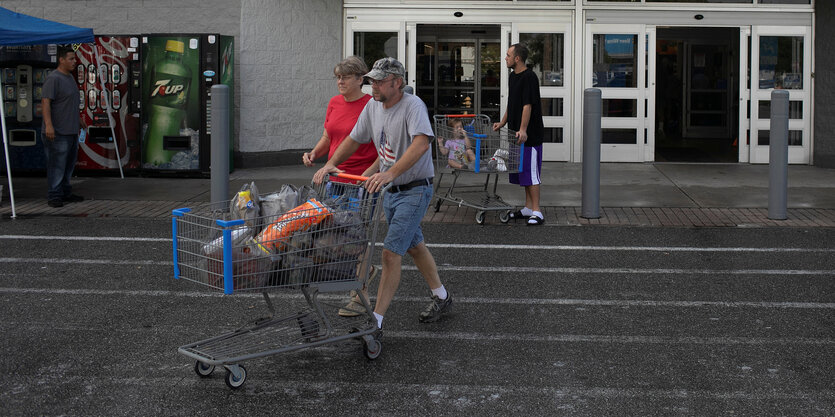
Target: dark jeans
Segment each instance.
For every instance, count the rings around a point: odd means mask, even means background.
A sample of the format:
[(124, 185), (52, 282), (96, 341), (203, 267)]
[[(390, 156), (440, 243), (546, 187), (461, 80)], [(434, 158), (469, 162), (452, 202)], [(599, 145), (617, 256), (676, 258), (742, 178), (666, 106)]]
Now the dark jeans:
[(45, 136), (42, 137), (45, 151), (48, 186), (48, 191), (47, 196), (48, 200), (60, 200), (70, 196), (71, 192), (70, 180), (76, 163), (78, 150), (78, 135), (56, 135), (53, 141), (48, 140)]

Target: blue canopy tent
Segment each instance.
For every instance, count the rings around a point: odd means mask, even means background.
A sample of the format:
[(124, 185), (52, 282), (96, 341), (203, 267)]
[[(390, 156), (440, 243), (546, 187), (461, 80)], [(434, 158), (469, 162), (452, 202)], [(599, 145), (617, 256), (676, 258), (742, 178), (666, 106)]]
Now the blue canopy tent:
[[(95, 39), (92, 29), (81, 28), (57, 22), (50, 21), (14, 12), (4, 8), (0, 7), (0, 45), (9, 46), (51, 44), (70, 44), (93, 43)], [(16, 217), (14, 202), (14, 198), (5, 118), (5, 112), (2, 112), (2, 131), (11, 201), (12, 213), (12, 218)], [(97, 47), (92, 49), (96, 52), (96, 58), (99, 62)], [(0, 91), (2, 91), (2, 80), (0, 80)], [(106, 107), (110, 110), (109, 99)], [(112, 118), (111, 112), (107, 113)], [(111, 130), (113, 124), (111, 119)]]

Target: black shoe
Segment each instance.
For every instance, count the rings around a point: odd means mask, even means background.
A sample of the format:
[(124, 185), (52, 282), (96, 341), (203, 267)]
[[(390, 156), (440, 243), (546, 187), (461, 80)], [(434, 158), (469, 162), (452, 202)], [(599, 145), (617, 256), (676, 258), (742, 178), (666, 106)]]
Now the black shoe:
[(541, 225), (545, 222), (544, 218), (539, 217), (535, 215), (531, 215), (527, 223), (527, 225), (531, 226), (536, 225)]
[(60, 199), (52, 199), (48, 200), (48, 205), (51, 207), (56, 208), (63, 207), (63, 201)]
[(420, 322), (425, 323), (435, 322), (441, 318), (441, 316), (451, 311), (452, 305), (452, 299), (448, 291), (447, 299), (442, 300), (436, 296), (432, 295), (432, 301), (422, 313), (420, 313), (419, 320)]
[(63, 201), (66, 202), (72, 203), (73, 202), (79, 202), (84, 201), (84, 197), (79, 195), (73, 194), (71, 194), (68, 196), (63, 197)]
[(508, 216), (510, 220), (517, 220), (525, 218), (526, 219), (530, 216), (524, 216), (521, 211), (522, 210), (516, 210), (518, 211), (510, 212)]

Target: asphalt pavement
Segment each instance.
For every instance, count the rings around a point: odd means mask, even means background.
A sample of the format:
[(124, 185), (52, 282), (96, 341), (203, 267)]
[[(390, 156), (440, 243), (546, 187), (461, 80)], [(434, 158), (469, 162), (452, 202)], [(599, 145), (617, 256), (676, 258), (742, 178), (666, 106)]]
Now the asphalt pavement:
[[(434, 324), (420, 324), (416, 317), (428, 301), (428, 289), (407, 259), (401, 286), (384, 323), (383, 350), (375, 361), (364, 358), (362, 345), (354, 340), (247, 361), (248, 381), (236, 392), (226, 387), (222, 368), (205, 379), (194, 374), (192, 360), (176, 352), (179, 346), (235, 329), (267, 314), (260, 294), (225, 295), (173, 277), (170, 222), (154, 218), (77, 218), (37, 216), (4, 221), (0, 242), (0, 312), (3, 337), (0, 343), (0, 399), (5, 415), (354, 415), (656, 415), (827, 416), (835, 414), (835, 285), (834, 228), (820, 227), (697, 228), (693, 227), (534, 227), (427, 223), (423, 230), (444, 282), (455, 300), (453, 313)], [(306, 304), (299, 290), (272, 292), (279, 314), (294, 314)], [(345, 294), (323, 296), (331, 310), (344, 303)]]

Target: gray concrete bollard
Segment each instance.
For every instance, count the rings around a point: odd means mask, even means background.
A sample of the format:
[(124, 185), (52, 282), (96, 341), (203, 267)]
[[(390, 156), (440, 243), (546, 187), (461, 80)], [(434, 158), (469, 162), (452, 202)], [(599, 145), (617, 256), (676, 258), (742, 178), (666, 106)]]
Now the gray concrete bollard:
[(581, 217), (589, 219), (600, 218), (600, 155), (601, 133), (602, 101), (601, 90), (596, 88), (589, 88), (584, 91), (583, 124), (583, 155), (582, 178), (582, 202)]
[(787, 180), (788, 168), (788, 132), (789, 110), (789, 92), (784, 90), (774, 90), (771, 94), (771, 107), (769, 153), (769, 191), (768, 218), (774, 220), (787, 220), (787, 192), (788, 184)]
[(228, 85), (218, 84), (211, 87), (211, 155), (210, 163), (211, 181), (211, 201), (213, 209), (228, 209), (222, 202), (229, 200), (229, 160), (230, 128), (230, 89)]

